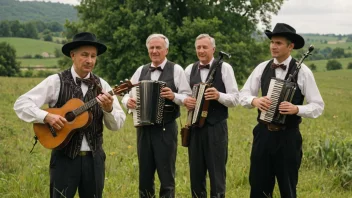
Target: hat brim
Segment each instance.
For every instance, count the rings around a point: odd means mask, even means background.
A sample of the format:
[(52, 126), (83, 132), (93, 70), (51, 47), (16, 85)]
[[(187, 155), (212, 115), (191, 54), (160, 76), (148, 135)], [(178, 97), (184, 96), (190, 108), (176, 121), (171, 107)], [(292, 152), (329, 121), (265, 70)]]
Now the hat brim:
[(95, 46), (97, 49), (97, 56), (98, 56), (104, 53), (107, 49), (107, 47), (103, 44), (98, 42), (88, 41), (72, 41), (74, 42), (66, 43), (62, 48), (62, 53), (67, 56), (70, 57), (70, 53), (72, 50), (77, 48), (81, 46)]
[(297, 34), (290, 32), (286, 32), (274, 33), (270, 32), (272, 31), (266, 30), (265, 33), (270, 40), (272, 37), (273, 36), (281, 36), (285, 37), (293, 43), (294, 43), (294, 49), (301, 49), (305, 44), (304, 38), (301, 36)]

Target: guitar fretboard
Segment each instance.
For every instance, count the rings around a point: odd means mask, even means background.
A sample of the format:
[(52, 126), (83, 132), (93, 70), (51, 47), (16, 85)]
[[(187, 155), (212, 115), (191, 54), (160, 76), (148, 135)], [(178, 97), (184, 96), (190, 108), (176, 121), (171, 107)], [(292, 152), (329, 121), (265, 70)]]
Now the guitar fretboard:
[[(97, 99), (95, 98), (85, 103), (85, 104), (78, 108), (73, 111), (74, 115), (77, 116), (81, 114), (89, 109), (98, 103)], [(114, 93), (112, 90), (108, 92), (112, 97), (114, 95)]]

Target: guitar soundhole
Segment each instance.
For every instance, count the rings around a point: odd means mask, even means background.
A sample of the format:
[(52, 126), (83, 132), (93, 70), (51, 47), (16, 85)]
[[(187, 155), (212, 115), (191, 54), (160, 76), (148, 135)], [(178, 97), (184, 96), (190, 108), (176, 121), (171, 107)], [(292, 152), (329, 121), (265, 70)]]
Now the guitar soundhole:
[(68, 122), (72, 122), (76, 117), (73, 112), (69, 112), (67, 113), (66, 113), (65, 117)]

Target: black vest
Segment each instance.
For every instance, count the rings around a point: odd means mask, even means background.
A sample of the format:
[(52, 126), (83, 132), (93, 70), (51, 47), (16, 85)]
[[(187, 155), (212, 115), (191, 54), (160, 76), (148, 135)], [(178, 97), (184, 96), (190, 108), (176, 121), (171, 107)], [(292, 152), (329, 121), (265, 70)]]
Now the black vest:
[[(206, 120), (209, 124), (213, 125), (219, 122), (228, 118), (228, 107), (227, 107), (215, 100), (211, 100), (209, 106), (208, 110), (208, 114)], [(213, 84), (212, 84), (219, 92), (226, 93), (226, 89), (224, 84), (222, 80), (222, 73), (221, 71), (222, 65), (221, 65), (216, 68)], [(191, 89), (192, 89), (194, 85), (203, 82), (201, 81), (200, 70), (198, 69), (199, 65), (199, 61), (195, 63), (194, 63), (191, 71), (190, 78), (190, 85)]]
[[(162, 81), (166, 83), (166, 86), (170, 88), (173, 92), (177, 93), (178, 91), (174, 83), (174, 65), (176, 64), (170, 61), (167, 61), (160, 76), (159, 77), (158, 81)], [(172, 101), (167, 99), (165, 99), (165, 105), (171, 105), (166, 109), (164, 109), (164, 115), (163, 119), (164, 123), (168, 123), (173, 121), (180, 116), (180, 107)], [(143, 66), (140, 76), (139, 81), (146, 80), (151, 80), (151, 70), (150, 72), (149, 68), (151, 65), (151, 63), (148, 64)]]
[[(274, 62), (271, 59), (265, 68), (261, 77), (261, 84), (262, 96), (266, 96), (267, 94), (270, 83), (270, 81), (272, 77), (276, 77), (275, 71), (276, 70), (271, 68), (271, 64)], [(302, 120), (300, 116), (294, 115), (287, 115), (285, 122), (285, 125), (289, 127), (292, 126), (298, 126), (301, 121)], [(304, 95), (301, 94), (301, 91), (298, 86), (296, 86), (296, 90), (292, 99), (291, 103), (295, 105), (302, 105), (304, 100)], [(289, 69), (286, 76), (285, 75), (285, 80), (287, 80), (289, 76), (289, 74), (293, 74), (297, 67), (296, 60), (292, 58), (288, 69)], [(260, 112), (258, 109), (258, 120), (259, 122)], [(297, 84), (298, 73), (295, 79), (294, 79)]]
[[(86, 128), (76, 129), (71, 139), (67, 145), (63, 148), (66, 155), (72, 159), (76, 157), (80, 150), (82, 141), (83, 139), (83, 135), (86, 135), (87, 140), (89, 146), (93, 153), (97, 150), (102, 148), (103, 138), (103, 121), (102, 123), (103, 116), (103, 112), (99, 106), (100, 105), (95, 105), (88, 111), (91, 111), (93, 115), (92, 121)], [(78, 98), (86, 102), (96, 97), (97, 93), (96, 87), (89, 87), (86, 94), (84, 98), (82, 93), (81, 86), (76, 84), (73, 78), (71, 72), (71, 68), (60, 73), (59, 74), (61, 84), (59, 96), (58, 100), (54, 107), (59, 108), (63, 106), (67, 101), (73, 98)], [(99, 77), (96, 76), (91, 73), (91, 78), (94, 78), (97, 83), (101, 86)]]

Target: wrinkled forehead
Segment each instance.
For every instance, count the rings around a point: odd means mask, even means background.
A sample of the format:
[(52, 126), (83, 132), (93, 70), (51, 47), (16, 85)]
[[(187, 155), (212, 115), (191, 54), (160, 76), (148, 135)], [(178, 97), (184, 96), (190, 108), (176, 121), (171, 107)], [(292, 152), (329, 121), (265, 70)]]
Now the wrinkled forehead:
[(166, 44), (165, 39), (158, 37), (154, 37), (156, 38), (152, 38), (148, 43), (148, 46), (151, 47), (157, 47), (159, 46), (166, 47)]

